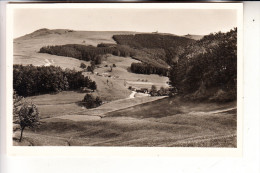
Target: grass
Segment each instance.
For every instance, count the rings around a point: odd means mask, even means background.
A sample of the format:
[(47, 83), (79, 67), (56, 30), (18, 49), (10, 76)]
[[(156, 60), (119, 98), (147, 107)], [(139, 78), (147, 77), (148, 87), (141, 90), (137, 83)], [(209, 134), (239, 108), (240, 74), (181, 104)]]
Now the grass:
[[(163, 86), (166, 87), (166, 83), (169, 79), (166, 77), (153, 74), (152, 75), (140, 74), (133, 73), (130, 71), (130, 67), (132, 63), (140, 62), (129, 57), (120, 57), (112, 56), (112, 55), (107, 57), (102, 63), (100, 68), (95, 69), (95, 72), (97, 72), (100, 74), (104, 73), (108, 73), (110, 75), (115, 77), (119, 77), (115, 79), (115, 81), (124, 83), (124, 79), (126, 82), (127, 87), (130, 86), (143, 88), (141, 87), (147, 87), (149, 88), (154, 84), (159, 87)], [(113, 64), (117, 66), (113, 68), (112, 72), (110, 72), (110, 68), (109, 66)], [(144, 84), (137, 84), (141, 82)], [(141, 81), (146, 81), (147, 85), (146, 83)], [(108, 65), (108, 67), (104, 66)]]
[[(77, 115), (73, 115), (68, 118), (53, 118), (45, 119), (39, 129), (34, 132), (29, 130), (25, 131), (25, 139), (33, 141), (33, 145), (58, 145), (62, 144), (67, 145), (66, 141), (69, 141), (69, 145), (82, 146), (164, 146), (187, 147), (191, 146), (196, 147), (236, 147), (236, 114), (231, 112), (211, 113), (210, 109), (202, 114), (200, 109), (207, 107), (212, 104), (198, 104), (194, 103), (193, 106), (198, 110), (197, 114), (192, 107), (188, 109), (181, 106), (183, 103), (177, 99), (167, 98), (155, 101), (108, 113), (104, 118), (94, 118), (88, 115), (82, 115), (77, 120)], [(223, 109), (223, 105), (215, 106), (215, 108)], [(147, 112), (148, 106), (151, 109), (149, 113)], [(173, 104), (165, 104), (170, 102), (171, 100)]]
[(70, 113), (71, 112), (75, 112), (75, 110), (79, 110), (83, 108), (76, 104), (76, 103), (80, 101), (84, 98), (85, 94), (86, 93), (81, 93), (73, 91), (65, 91), (57, 94), (47, 94), (36, 96), (28, 97), (27, 99), (31, 100), (34, 104), (36, 104), (38, 109), (40, 113), (40, 117), (43, 119), (52, 117), (59, 116)]
[[(121, 109), (125, 109), (125, 108), (144, 103), (152, 101), (159, 99), (164, 97), (140, 97), (132, 99), (123, 99), (112, 101), (102, 105), (99, 107), (92, 109), (87, 109), (76, 103), (79, 102), (83, 99), (85, 94), (72, 91), (66, 91), (53, 95), (48, 94), (37, 96), (29, 97), (30, 100), (37, 105), (38, 111), (39, 109), (41, 119), (45, 119), (47, 118), (64, 116), (69, 115), (94, 115), (103, 116), (105, 113)], [(66, 118), (69, 119), (74, 118), (70, 116), (70, 117)]]
[(77, 114), (82, 115), (96, 115), (104, 117), (105, 116), (111, 112), (117, 111), (120, 110), (124, 110), (127, 108), (131, 108), (134, 106), (138, 105), (142, 105), (145, 103), (153, 102), (153, 101), (164, 98), (162, 97), (137, 97), (139, 98), (126, 99), (122, 99), (110, 102), (93, 109), (78, 111)]
[(53, 34), (37, 36), (37, 37), (26, 36), (14, 39), (14, 64), (32, 64), (38, 66), (44, 65), (46, 63), (44, 59), (53, 60), (53, 65), (59, 66), (63, 68), (68, 68), (72, 69), (81, 70), (80, 66), (81, 62), (85, 62), (86, 61), (81, 61), (74, 58), (71, 58), (46, 54), (38, 53), (41, 47), (51, 45), (77, 44), (91, 45), (95, 46), (100, 43), (116, 43), (111, 37), (115, 34), (134, 33), (132, 32), (122, 32), (118, 31), (112, 32), (78, 31), (76, 32), (71, 32), (64, 34)]
[(231, 147), (232, 148), (236, 147), (237, 136), (235, 135), (228, 135), (230, 136), (225, 136), (217, 137), (212, 139), (196, 140), (192, 140), (185, 142), (181, 143), (177, 143), (170, 146), (172, 147), (212, 147), (210, 146), (219, 147), (223, 147), (223, 146), (227, 148)]

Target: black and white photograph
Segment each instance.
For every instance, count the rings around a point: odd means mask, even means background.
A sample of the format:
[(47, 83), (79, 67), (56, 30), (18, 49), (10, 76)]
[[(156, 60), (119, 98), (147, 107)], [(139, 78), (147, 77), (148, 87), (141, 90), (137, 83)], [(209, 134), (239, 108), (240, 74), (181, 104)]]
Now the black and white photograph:
[(240, 101), (242, 94), (241, 61), (241, 46), (238, 39), (241, 35), (241, 6), (232, 5), (215, 8), (204, 8), (193, 8), (189, 5), (176, 8), (173, 4), (148, 8), (140, 4), (135, 8), (131, 6), (127, 9), (127, 4), (116, 6), (112, 3), (109, 8), (98, 4), (93, 7), (89, 4), (85, 4), (84, 8), (45, 6), (31, 6), (19, 8), (19, 5), (12, 9), (12, 66), (12, 85), (9, 89), (12, 93), (12, 145), (16, 147), (25, 146), (50, 146), (123, 147), (165, 147), (177, 148), (181, 147), (212, 148), (237, 148), (241, 141), (238, 135), (241, 130), (241, 106)]

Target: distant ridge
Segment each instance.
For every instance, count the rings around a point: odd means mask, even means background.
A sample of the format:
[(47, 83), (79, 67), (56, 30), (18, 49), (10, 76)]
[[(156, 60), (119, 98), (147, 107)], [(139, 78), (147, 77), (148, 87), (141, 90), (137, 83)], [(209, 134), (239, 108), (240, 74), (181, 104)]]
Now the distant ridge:
[(76, 33), (77, 36), (77, 33), (83, 34), (86, 33), (98, 33), (105, 34), (103, 33), (112, 34), (127, 34), (125, 35), (132, 34), (140, 33), (142, 32), (128, 31), (82, 31), (67, 29), (55, 29), (41, 28), (43, 29), (39, 29), (33, 32), (17, 38), (14, 38), (19, 40), (22, 39), (29, 39), (36, 38), (44, 36), (55, 35), (60, 35)]
[(42, 28), (42, 29), (37, 30), (29, 34), (27, 34), (23, 36), (17, 38), (17, 39), (21, 38), (25, 39), (28, 38), (33, 38), (37, 37), (42, 36), (53, 34), (59, 34), (59, 35), (68, 33), (69, 32), (74, 32), (73, 30), (67, 29), (57, 29), (51, 30), (46, 28)]
[(36, 38), (44, 36), (53, 35), (61, 35), (71, 33), (86, 32), (91, 33), (89, 32), (98, 33), (106, 33), (123, 34), (127, 35), (142, 34), (147, 34), (164, 35), (175, 36), (184, 37), (195, 40), (198, 40), (202, 38), (204, 36), (202, 35), (190, 35), (190, 34), (182, 36), (174, 34), (169, 33), (151, 32), (145, 32), (127, 31), (79, 31), (68, 29), (55, 29), (41, 28), (43, 29), (39, 29), (33, 32), (19, 37), (14, 39), (27, 39)]

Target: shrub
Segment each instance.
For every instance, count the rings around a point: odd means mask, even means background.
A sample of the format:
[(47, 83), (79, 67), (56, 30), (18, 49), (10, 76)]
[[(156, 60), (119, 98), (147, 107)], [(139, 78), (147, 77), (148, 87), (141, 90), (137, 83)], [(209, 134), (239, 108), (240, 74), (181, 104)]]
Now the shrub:
[(83, 100), (82, 99), (83, 105), (87, 108), (94, 108), (100, 106), (102, 104), (102, 100), (98, 97), (96, 97), (91, 94), (86, 94)]
[(84, 68), (88, 67), (83, 63), (81, 63), (80, 66), (80, 68), (84, 69)]
[(90, 82), (89, 87), (89, 88), (93, 90), (93, 91), (97, 89), (97, 86), (95, 82), (94, 81)]
[(101, 101), (100, 97), (97, 96), (95, 100), (96, 106), (100, 106), (102, 103), (102, 99)]
[(165, 95), (166, 93), (166, 89), (163, 87), (161, 87), (159, 91), (158, 89), (158, 95), (161, 96)]
[(88, 66), (87, 69), (88, 72), (92, 72), (93, 74), (94, 70), (92, 66)]
[(131, 71), (135, 73), (142, 74), (156, 74), (160, 75), (167, 76), (168, 70), (167, 68), (157, 67), (159, 66), (154, 66), (150, 64), (142, 63), (132, 63), (131, 66)]
[(102, 62), (102, 57), (103, 56), (99, 55), (97, 56), (96, 56), (94, 61), (95, 63), (95, 65), (101, 64)]
[(153, 85), (151, 86), (150, 95), (153, 96), (157, 96), (157, 89), (155, 85)]

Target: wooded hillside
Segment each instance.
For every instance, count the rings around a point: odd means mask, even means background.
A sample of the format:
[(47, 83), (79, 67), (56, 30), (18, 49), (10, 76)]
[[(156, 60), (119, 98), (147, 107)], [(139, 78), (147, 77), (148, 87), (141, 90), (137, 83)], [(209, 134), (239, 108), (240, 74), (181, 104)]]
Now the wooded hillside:
[(156, 68), (163, 68), (163, 71), (167, 71), (168, 67), (168, 66), (177, 61), (180, 54), (183, 53), (185, 47), (189, 44), (195, 42), (195, 40), (184, 37), (177, 36), (168, 34), (161, 34), (155, 33), (153, 34), (146, 34), (124, 35), (114, 35), (113, 38), (118, 44), (123, 45), (127, 45), (131, 47), (132, 48), (136, 49), (136, 53), (134, 57), (136, 59), (137, 59), (150, 66), (153, 66), (154, 70)]
[(173, 63), (170, 74), (170, 79), (172, 86), (177, 88), (179, 93), (190, 99), (201, 100), (205, 99), (219, 101), (230, 101), (236, 99), (237, 89), (237, 29), (235, 28), (229, 32), (225, 33), (218, 32), (218, 33), (208, 35), (188, 46), (180, 57), (178, 63)]

